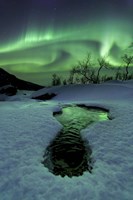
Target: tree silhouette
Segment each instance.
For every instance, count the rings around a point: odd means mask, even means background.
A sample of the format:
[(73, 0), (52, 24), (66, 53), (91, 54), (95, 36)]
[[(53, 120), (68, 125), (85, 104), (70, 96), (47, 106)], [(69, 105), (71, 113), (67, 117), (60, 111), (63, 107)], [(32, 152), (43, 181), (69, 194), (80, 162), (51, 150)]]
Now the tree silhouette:
[(52, 76), (52, 85), (54, 86), (61, 85), (61, 79), (58, 75), (54, 73)]
[[(107, 62), (105, 57), (101, 57), (97, 59), (98, 67), (99, 65), (98, 69), (95, 68), (94, 70), (92, 61), (91, 57), (91, 54), (88, 54), (86, 58), (83, 60), (78, 62), (78, 64), (73, 67), (70, 71), (69, 77), (63, 80), (61, 80), (61, 78), (58, 74), (54, 73), (52, 76), (52, 85), (54, 86), (64, 84), (62, 85), (73, 84), (79, 84), (98, 83), (103, 82), (115, 79), (116, 80), (123, 80), (132, 79), (133, 77), (133, 73), (129, 75), (129, 67), (133, 61), (133, 56), (130, 56), (126, 54), (125, 55), (121, 57), (123, 61), (125, 64), (125, 70), (123, 73), (122, 68), (123, 67), (118, 67), (118, 68), (111, 66), (109, 62), (108, 61)], [(115, 74), (111, 76), (107, 76), (107, 74), (102, 76), (101, 75), (101, 70), (104, 68), (115, 70)]]
[(125, 80), (127, 80), (128, 79), (129, 69), (130, 64), (133, 63), (133, 56), (129, 56), (126, 54), (125, 53), (123, 57), (122, 55), (122, 60), (124, 61), (125, 65)]
[(77, 66), (73, 67), (71, 71), (72, 74), (73, 72), (74, 77), (73, 77), (76, 83), (81, 83), (85, 84), (89, 83), (93, 83), (95, 78), (95, 71), (96, 70), (92, 69), (92, 65), (91, 54), (88, 54), (85, 60), (79, 61)]
[(97, 59), (99, 66), (99, 68), (97, 74), (96, 82), (99, 83), (100, 81), (100, 72), (102, 69), (103, 68), (107, 68), (110, 64), (106, 61), (104, 57), (100, 57), (102, 58)]

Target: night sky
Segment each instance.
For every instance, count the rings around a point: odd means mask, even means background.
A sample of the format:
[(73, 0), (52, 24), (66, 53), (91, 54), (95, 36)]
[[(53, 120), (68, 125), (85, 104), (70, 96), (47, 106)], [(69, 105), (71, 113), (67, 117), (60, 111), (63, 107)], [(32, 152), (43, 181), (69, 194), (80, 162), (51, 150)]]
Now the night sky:
[(132, 55), (133, 49), (133, 45), (131, 45), (133, 41), (133, 0), (0, 0), (0, 67), (2, 67), (6, 70), (26, 80), (42, 84), (46, 84), (46, 83), (50, 77), (50, 73), (59, 72), (63, 72), (65, 73), (70, 69), (80, 60), (84, 59), (88, 53), (92, 53), (92, 58), (96, 63), (96, 58), (106, 56), (108, 61), (114, 66), (121, 66), (121, 56), (127, 52)]

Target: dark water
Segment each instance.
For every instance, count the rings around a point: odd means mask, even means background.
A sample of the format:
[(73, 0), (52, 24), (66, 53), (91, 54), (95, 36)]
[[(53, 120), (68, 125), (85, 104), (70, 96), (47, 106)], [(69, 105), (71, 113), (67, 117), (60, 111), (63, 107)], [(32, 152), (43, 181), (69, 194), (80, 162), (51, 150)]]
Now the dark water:
[(56, 114), (54, 115), (59, 122), (63, 125), (63, 129), (61, 131), (51, 143), (48, 147), (44, 155), (44, 161), (42, 162), (49, 170), (51, 172), (56, 175), (60, 175), (63, 177), (66, 175), (70, 177), (74, 176), (78, 176), (82, 175), (84, 171), (89, 171), (91, 174), (92, 168), (92, 160), (91, 156), (92, 152), (91, 148), (88, 142), (83, 140), (80, 134), (80, 131), (85, 128), (89, 125), (95, 122), (108, 119), (107, 114), (108, 116), (108, 112), (98, 109), (81, 107), (77, 106), (70, 106), (62, 109), (62, 113), (60, 114)]

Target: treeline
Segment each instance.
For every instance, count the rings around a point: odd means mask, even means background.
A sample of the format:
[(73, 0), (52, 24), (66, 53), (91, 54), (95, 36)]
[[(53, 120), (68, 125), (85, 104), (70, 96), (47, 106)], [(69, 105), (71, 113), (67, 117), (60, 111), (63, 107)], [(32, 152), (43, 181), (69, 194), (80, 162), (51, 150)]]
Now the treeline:
[[(85, 84), (94, 83), (96, 84), (111, 80), (126, 80), (133, 79), (133, 70), (131, 73), (130, 70), (129, 71), (131, 64), (133, 64), (133, 56), (130, 56), (126, 54), (121, 57), (121, 58), (123, 62), (123, 67), (116, 68), (116, 67), (111, 66), (111, 64), (105, 60), (107, 59), (105, 58), (101, 58), (97, 59), (97, 64), (98, 68), (95, 68), (93, 67), (94, 65), (92, 61), (91, 54), (88, 54), (86, 58), (82, 61), (79, 61), (77, 65), (72, 68), (69, 73), (69, 77), (65, 79), (61, 79), (63, 78), (57, 74), (56, 73), (52, 75), (52, 85), (54, 86), (58, 85), (77, 84)], [(111, 70), (113, 72), (109, 75), (102, 75), (101, 73), (103, 69)]]

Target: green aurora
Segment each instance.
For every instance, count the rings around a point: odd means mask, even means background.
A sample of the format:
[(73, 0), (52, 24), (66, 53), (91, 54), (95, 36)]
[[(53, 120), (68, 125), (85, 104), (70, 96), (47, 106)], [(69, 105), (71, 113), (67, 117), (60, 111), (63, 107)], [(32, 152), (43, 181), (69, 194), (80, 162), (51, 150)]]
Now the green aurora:
[(121, 57), (124, 53), (132, 54), (133, 47), (129, 45), (133, 42), (133, 29), (131, 20), (124, 18), (111, 19), (107, 18), (107, 19), (100, 18), (98, 19), (94, 19), (82, 21), (77, 22), (73, 20), (70, 22), (63, 25), (57, 25), (56, 27), (54, 23), (47, 25), (36, 25), (33, 20), (22, 32), (9, 39), (5, 41), (1, 41), (0, 52), (0, 66), (17, 75), (25, 79), (31, 79), (31, 81), (44, 84), (43, 81), (43, 73), (48, 74), (61, 71), (65, 73), (67, 71), (77, 64), (78, 61), (85, 59), (87, 53), (91, 53), (94, 63), (94, 67), (97, 67), (97, 58), (101, 57), (105, 57), (109, 61), (111, 65), (116, 66), (122, 66), (122, 62)]

